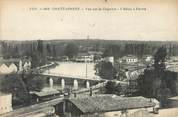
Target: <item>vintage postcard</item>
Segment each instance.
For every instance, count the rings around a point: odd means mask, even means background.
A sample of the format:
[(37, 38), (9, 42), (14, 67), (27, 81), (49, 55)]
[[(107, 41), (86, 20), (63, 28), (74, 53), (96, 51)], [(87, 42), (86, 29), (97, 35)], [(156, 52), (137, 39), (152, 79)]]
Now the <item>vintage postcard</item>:
[(0, 0), (0, 117), (178, 117), (178, 5), (178, 0), (76, 0)]

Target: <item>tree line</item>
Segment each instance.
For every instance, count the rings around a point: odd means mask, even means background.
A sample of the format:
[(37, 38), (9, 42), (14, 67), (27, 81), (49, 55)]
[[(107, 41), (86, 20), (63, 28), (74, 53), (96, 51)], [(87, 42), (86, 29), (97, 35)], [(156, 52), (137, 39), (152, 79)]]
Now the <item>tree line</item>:
[[(1, 41), (1, 48), (1, 52), (5, 59), (6, 58), (10, 58), (10, 57), (14, 58), (18, 58), (22, 56), (29, 56), (33, 58), (34, 60), (39, 62), (39, 64), (45, 63), (45, 59), (48, 57), (52, 57), (55, 58), (63, 56), (67, 56), (71, 58), (75, 56), (80, 52), (94, 51), (98, 51), (103, 52), (103, 57), (109, 56), (113, 56), (117, 58), (127, 55), (131, 54), (137, 56), (137, 57), (141, 57), (144, 55), (153, 55), (159, 47), (163, 46), (167, 49), (168, 56), (174, 56), (178, 55), (178, 44), (174, 43), (144, 42), (137, 42), (131, 41), (133, 42), (123, 41), (96, 41), (94, 40), (87, 43), (85, 40), (81, 41), (61, 41), (63, 42), (57, 41), (48, 41), (38, 40), (36, 41), (24, 41), (20, 42), (8, 41)], [(34, 65), (38, 66), (38, 64), (34, 62), (33, 66)], [(42, 60), (37, 61), (40, 58), (45, 58)]]

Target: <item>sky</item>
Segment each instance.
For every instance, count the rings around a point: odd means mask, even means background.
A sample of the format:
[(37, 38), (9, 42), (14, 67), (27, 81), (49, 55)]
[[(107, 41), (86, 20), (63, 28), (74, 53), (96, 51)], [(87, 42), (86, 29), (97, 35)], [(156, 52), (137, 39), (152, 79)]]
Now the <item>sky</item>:
[[(35, 40), (40, 39), (44, 40), (57, 39), (87, 39), (88, 36), (91, 39), (120, 40), (127, 40), (166, 41), (178, 40), (178, 10), (177, 6), (178, 0), (112, 0), (48, 0), (0, 0), (0, 40)], [(103, 10), (90, 10), (93, 8), (99, 8)], [(107, 8), (114, 9), (109, 11), (105, 10)]]

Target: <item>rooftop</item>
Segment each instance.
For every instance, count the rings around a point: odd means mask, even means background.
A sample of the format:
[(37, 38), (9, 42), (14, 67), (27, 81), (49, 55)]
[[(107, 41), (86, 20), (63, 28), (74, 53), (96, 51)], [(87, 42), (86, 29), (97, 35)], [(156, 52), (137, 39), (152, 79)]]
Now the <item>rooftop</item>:
[(137, 57), (133, 55), (126, 55), (128, 56), (123, 56), (122, 59), (137, 59)]
[(29, 93), (37, 95), (39, 97), (49, 96), (52, 95), (59, 94), (60, 92), (56, 90), (52, 90), (48, 91), (43, 91), (39, 92), (35, 91)]
[(79, 109), (84, 113), (104, 112), (115, 111), (117, 111), (125, 109), (134, 109), (141, 108), (154, 107), (155, 105), (155, 103), (151, 102), (146, 98), (142, 97), (121, 97), (114, 95), (96, 95), (98, 96), (84, 97), (80, 97), (69, 99), (70, 103), (71, 102)]
[(0, 96), (12, 95), (9, 93), (4, 93), (0, 92)]

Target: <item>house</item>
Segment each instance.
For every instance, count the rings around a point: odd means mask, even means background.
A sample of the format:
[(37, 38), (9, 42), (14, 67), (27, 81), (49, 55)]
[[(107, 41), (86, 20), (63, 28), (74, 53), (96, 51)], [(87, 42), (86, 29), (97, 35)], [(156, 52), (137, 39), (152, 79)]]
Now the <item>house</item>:
[(114, 64), (114, 57), (112, 56), (108, 56), (110, 57), (106, 57), (105, 56), (104, 61), (108, 62), (112, 62), (110, 63)]
[(94, 55), (94, 61), (96, 61), (96, 62), (101, 60), (103, 52), (99, 51), (90, 51), (88, 52), (90, 55)]
[(145, 61), (148, 62), (152, 61), (153, 59), (153, 57), (151, 56), (146, 56)]
[(65, 99), (64, 100), (63, 102), (56, 106), (56, 112), (58, 112), (59, 116), (72, 117), (110, 117), (106, 115), (111, 115), (113, 111), (114, 112), (118, 114), (114, 116), (117, 117), (124, 117), (128, 115), (141, 109), (143, 109), (146, 111), (152, 111), (154, 106), (156, 104), (147, 99), (143, 97), (122, 97), (114, 95), (108, 94), (104, 94), (106, 95), (99, 95), (83, 97), (82, 96), (73, 98), (69, 98)]
[(178, 60), (178, 56), (171, 56), (170, 58), (170, 62), (177, 62)]
[(132, 55), (127, 55), (129, 56), (125, 56), (121, 58), (121, 61), (127, 63), (134, 63), (138, 62), (138, 58), (137, 57)]
[(5, 94), (0, 92), (0, 115), (8, 112), (12, 111), (12, 94)]
[(151, 55), (144, 55), (141, 60), (143, 64), (144, 64), (149, 67), (150, 65), (151, 67), (154, 63), (154, 57)]
[(0, 74), (9, 74), (10, 72), (10, 71), (7, 65), (3, 63), (3, 64), (0, 65)]
[(20, 58), (18, 66), (19, 68), (19, 72), (26, 71), (30, 70), (31, 68), (31, 60), (27, 57), (25, 57), (21, 59)]
[(19, 71), (24, 71), (22, 70), (26, 71), (30, 70), (31, 66), (31, 61), (28, 59), (18, 59), (12, 58), (10, 59), (2, 59), (0, 62), (0, 74), (6, 74), (17, 73)]
[(10, 72), (12, 73), (16, 73), (18, 70), (17, 66), (13, 63), (11, 63), (9, 67)]
[(80, 62), (93, 62), (94, 60), (94, 55), (91, 55), (87, 53), (79, 53), (75, 60), (75, 61)]
[(14, 59), (10, 58), (12, 59), (2, 59), (0, 62), (0, 74), (7, 74), (16, 73), (18, 70), (18, 63), (19, 59)]

